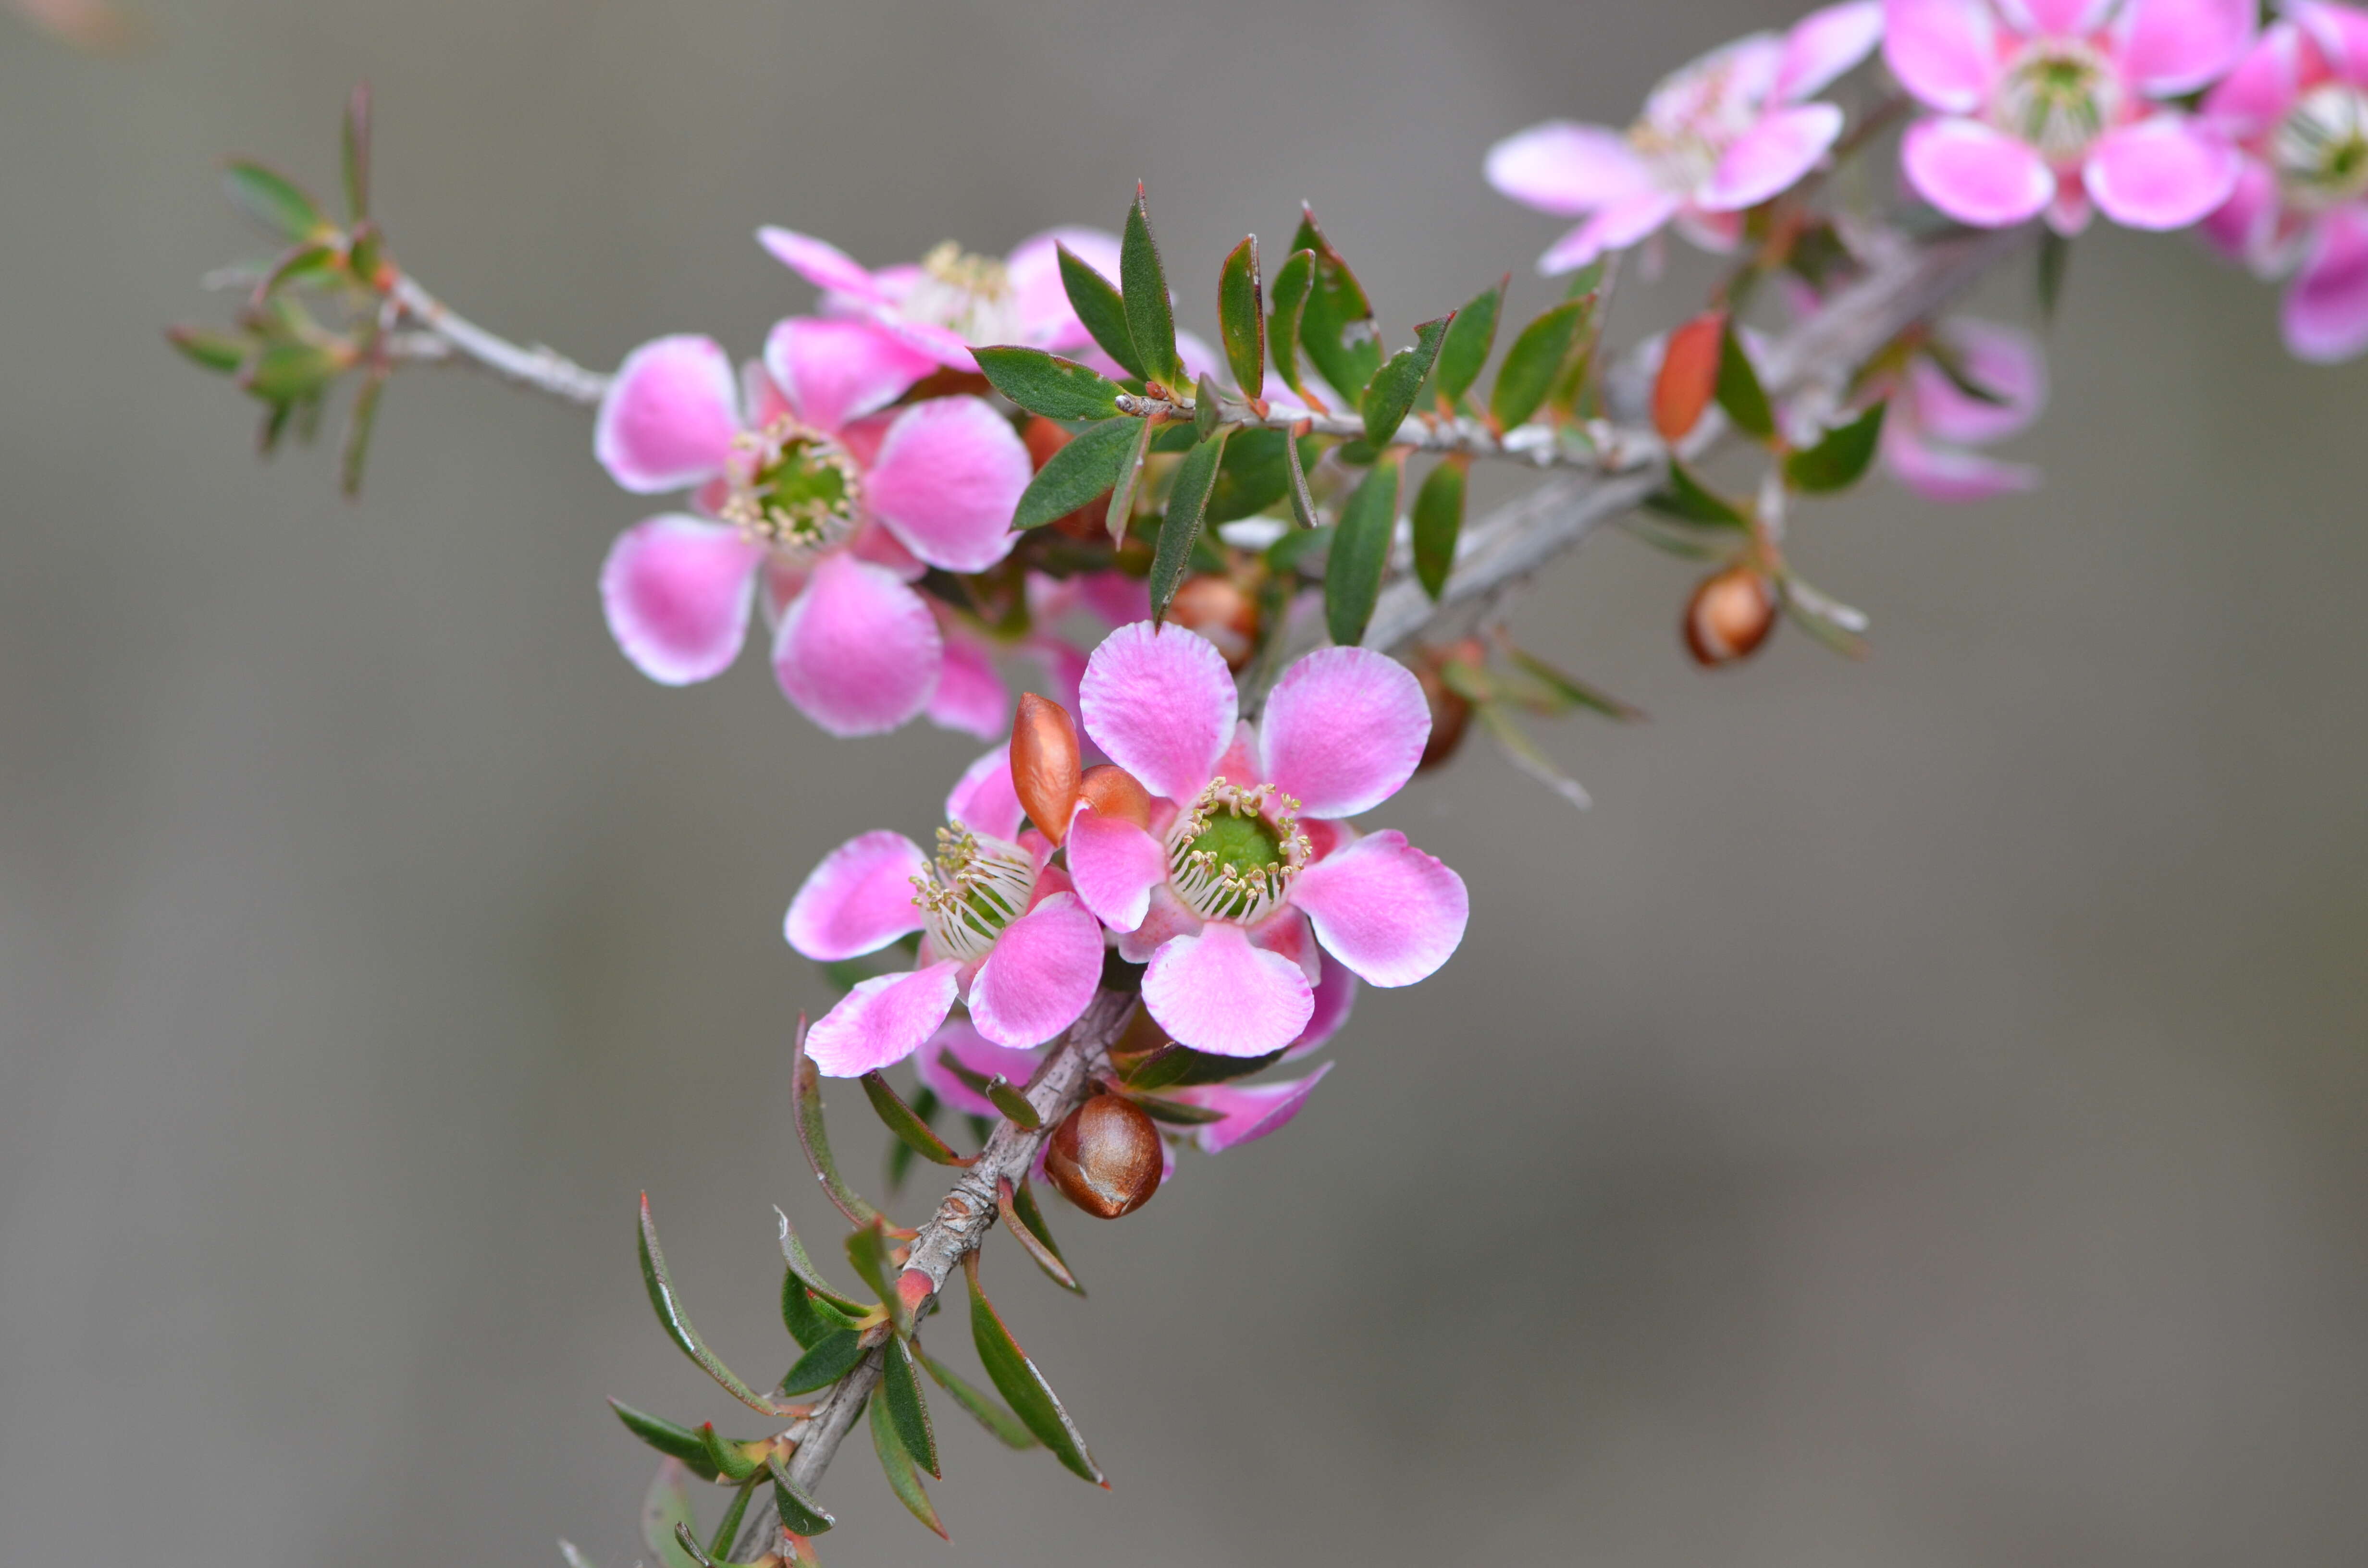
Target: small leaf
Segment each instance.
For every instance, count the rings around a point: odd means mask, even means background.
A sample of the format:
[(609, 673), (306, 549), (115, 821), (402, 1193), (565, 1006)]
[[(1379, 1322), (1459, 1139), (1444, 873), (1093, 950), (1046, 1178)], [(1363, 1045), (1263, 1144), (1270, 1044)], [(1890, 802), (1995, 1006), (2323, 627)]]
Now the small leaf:
[(366, 83), (358, 84), (349, 97), (342, 129), (342, 176), (349, 220), (358, 222), (368, 215), (370, 136), (370, 94)]
[(1475, 712), (1507, 757), (1520, 769), (1576, 806), (1586, 810), (1592, 802), (1583, 787), (1552, 762), (1496, 701), (1475, 705)]
[(877, 1071), (862, 1074), (860, 1081), (872, 1108), (893, 1134), (923, 1158), (941, 1166), (968, 1167), (973, 1161), (956, 1153), (939, 1138), (901, 1097)]
[(1124, 302), (1117, 288), (1089, 265), (1056, 241), (1056, 250), (1062, 280), (1069, 301), (1091, 337), (1112, 359), (1137, 380), (1144, 379), (1144, 370), (1128, 328)]
[[(1062, 1256), (1029, 1217), (1019, 1212), (1012, 1185), (1008, 1177), (998, 1181), (998, 1213), (1008, 1229), (1047, 1276), (1064, 1288), (1082, 1295), (1083, 1290)], [(1033, 1217), (1041, 1223), (1041, 1213)]]
[(1696, 523), (1728, 528), (1748, 528), (1748, 517), (1737, 506), (1707, 488), (1682, 464), (1673, 460), (1669, 462), (1668, 483), (1663, 489), (1646, 497), (1642, 505), (1664, 515)]
[(233, 160), (225, 166), (224, 182), (229, 198), (245, 217), (286, 243), (295, 244), (321, 237), (335, 231), (312, 198), (291, 181), (266, 165), (247, 160)]
[(1644, 711), (1563, 672), (1552, 665), (1522, 650), (1508, 646), (1508, 653), (1513, 664), (1568, 706), (1585, 708), (1618, 721), (1634, 721), (1645, 718)]
[(1376, 605), (1395, 532), (1399, 464), (1384, 460), (1369, 472), (1348, 499), (1329, 552), (1325, 579), (1326, 622), (1334, 643), (1344, 647), (1359, 645)]
[(1194, 409), (1193, 426), (1196, 439), (1204, 442), (1214, 437), (1222, 414), (1222, 398), (1213, 378), (1204, 373), (1199, 378), (1194, 390)]
[(1237, 429), (1230, 437), (1206, 511), (1205, 521), (1213, 525), (1263, 513), (1283, 500), (1289, 489), (1289, 469), (1284, 449), (1290, 438), (1284, 430), (1266, 428)]
[(789, 1271), (802, 1281), (819, 1301), (854, 1319), (868, 1311), (868, 1305), (835, 1290), (822, 1277), (785, 1214), (777, 1207), (780, 1248)]
[(1121, 463), (1107, 512), (1107, 525), (1113, 545), (1122, 543), (1131, 525), (1134, 504), (1148, 451), (1160, 423), (1156, 419), (1144, 418), (1130, 457)]
[(359, 384), (348, 416), (341, 453), (341, 490), (349, 499), (359, 495), (378, 407), (388, 377), (384, 367), (376, 365)]
[(1289, 486), (1288, 496), (1293, 519), (1302, 530), (1314, 530), (1319, 527), (1304, 472), (1304, 455), (1300, 449), (1299, 430), (1304, 427), (1305, 422), (1292, 431), (1292, 438), (1285, 447), (1285, 459)]
[(1435, 387), (1440, 400), (1452, 411), (1475, 382), (1492, 349), (1501, 306), (1509, 284), (1509, 273), (1499, 284), (1479, 294), (1454, 313), (1436, 360)]
[(564, 1568), (596, 1568), (586, 1555), (569, 1540), (563, 1538), (557, 1542)]
[(2042, 316), (2051, 323), (2060, 301), (2071, 251), (2071, 241), (2049, 228), (2041, 233), (2037, 263), (2037, 298)]
[(1274, 278), (1268, 344), (1278, 375), (1287, 387), (1315, 406), (1315, 403), (1304, 385), (1297, 357), (1304, 313), (1313, 290), (1316, 257), (1312, 250), (1302, 248), (1292, 251)]
[(916, 1354), (933, 1380), (993, 1436), (1011, 1449), (1022, 1450), (1040, 1446), (1037, 1438), (1001, 1402), (964, 1380), (916, 1346)]
[(1053, 453), (1022, 494), (1011, 525), (1021, 531), (1042, 526), (1083, 507), (1114, 487), (1122, 463), (1128, 460), (1139, 437), (1139, 420), (1122, 416), (1093, 423)]
[(1125, 1096), (1155, 1120), (1171, 1125), (1187, 1126), (1207, 1125), (1225, 1119), (1226, 1112), (1147, 1094), (1131, 1093)]
[(1415, 569), (1417, 579), (1434, 602), (1439, 599), (1452, 573), (1465, 512), (1467, 458), (1455, 453), (1435, 465), (1417, 492), (1412, 511), (1412, 536)]
[(1452, 314), (1417, 326), (1417, 345), (1392, 356), (1372, 376), (1362, 408), (1367, 440), (1377, 449), (1386, 445), (1402, 423), (1425, 379), (1429, 375), (1442, 341), (1452, 322)]
[(879, 1217), (879, 1211), (849, 1187), (838, 1172), (829, 1145), (820, 1093), (819, 1073), (804, 1051), (808, 1023), (802, 1014), (793, 1039), (791, 1095), (793, 1117), (801, 1145), (831, 1202), (853, 1225), (867, 1225)]
[(903, 1446), (883, 1398), (871, 1400), (870, 1423), (875, 1451), (892, 1491), (914, 1516), (942, 1539), (951, 1539), (922, 1485), (913, 1460)]
[(1785, 460), (1785, 478), (1795, 489), (1813, 494), (1827, 494), (1846, 489), (1864, 474), (1877, 450), (1888, 402), (1879, 402), (1849, 423), (1827, 431), (1816, 446), (1792, 453)]
[(1222, 434), (1212, 440), (1201, 442), (1187, 453), (1178, 469), (1159, 535), (1150, 579), (1150, 597), (1154, 621), (1161, 621), (1189, 566), (1193, 545), (1198, 539), (1226, 439)]
[(1066, 1468), (1091, 1483), (1107, 1484), (1054, 1392), (1009, 1333), (978, 1282), (978, 1256), (973, 1252), (963, 1259), (972, 1310), (973, 1337), (982, 1362), (994, 1384), (1022, 1421)]
[(882, 1302), (888, 1300), (893, 1288), (890, 1282), (896, 1271), (883, 1218), (875, 1217), (871, 1223), (850, 1233), (846, 1241), (846, 1250), (851, 1265), (863, 1281)]
[(982, 1092), (1008, 1119), (1024, 1130), (1034, 1131), (1042, 1125), (1041, 1115), (1020, 1089), (998, 1074), (990, 1079)]
[(803, 1354), (781, 1381), (780, 1391), (785, 1396), (810, 1392), (834, 1384), (858, 1363), (864, 1351), (861, 1334), (850, 1328), (827, 1336)]
[(1267, 358), (1264, 310), (1256, 235), (1248, 236), (1228, 255), (1221, 269), (1219, 294), (1220, 335), (1235, 383), (1245, 397), (1260, 397)]
[(736, 1443), (723, 1438), (711, 1422), (702, 1424), (698, 1434), (709, 1463), (725, 1481), (736, 1483), (748, 1479), (758, 1467)]
[(749, 1502), (761, 1477), (761, 1471), (752, 1472), (738, 1489), (711, 1538), (706, 1555), (721, 1561), (727, 1555), (746, 1517)]
[(268, 345), (248, 364), (242, 376), (242, 385), (254, 395), (269, 403), (287, 403), (319, 395), (328, 383), (346, 369), (349, 361), (328, 348), (305, 342), (287, 342)]
[(1652, 398), (1652, 423), (1664, 440), (1675, 444), (1693, 428), (1711, 402), (1717, 382), (1725, 324), (1725, 312), (1713, 311), (1697, 316), (1672, 330), (1667, 338), (1662, 364), (1656, 377)]
[(774, 1483), (776, 1508), (783, 1526), (798, 1535), (809, 1537), (825, 1533), (835, 1526), (836, 1518), (806, 1491), (792, 1481), (779, 1452), (768, 1456), (767, 1471)]
[(670, 1460), (662, 1461), (642, 1502), (641, 1516), (643, 1540), (665, 1568), (700, 1568), (693, 1551), (685, 1548), (676, 1533), (678, 1528), (687, 1530), (695, 1524), (683, 1465)]
[(1301, 317), (1300, 340), (1320, 375), (1353, 405), (1360, 405), (1367, 386), (1382, 361), (1379, 335), (1371, 302), (1352, 271), (1322, 233), (1310, 208), (1303, 207), (1303, 220), (1292, 242), (1292, 248), (1315, 253), (1314, 282)]
[(1128, 325), (1147, 381), (1158, 381), (1172, 392), (1179, 388), (1182, 374), (1177, 353), (1172, 311), (1162, 263), (1150, 230), (1144, 187), (1138, 182), (1137, 194), (1126, 218), (1121, 238), (1121, 288)]
[(1023, 409), (1058, 420), (1105, 420), (1120, 415), (1116, 399), (1123, 390), (1096, 371), (1077, 362), (1036, 348), (1016, 346), (996, 346), (973, 350), (981, 370), (995, 388)]
[(699, 1543), (689, 1522), (677, 1522), (673, 1528), (678, 1548), (699, 1568), (722, 1568)]
[(833, 1335), (855, 1325), (860, 1319), (846, 1314), (814, 1294), (791, 1269), (785, 1269), (781, 1298), (784, 1326), (801, 1347), (809, 1348)]
[(1197, 1051), (1180, 1045), (1171, 1044), (1150, 1053), (1121, 1076), (1127, 1088), (1152, 1092), (1167, 1087), (1216, 1084), (1247, 1076), (1281, 1060), (1281, 1049), (1258, 1057), (1237, 1058)]
[(1720, 336), (1715, 398), (1731, 421), (1743, 433), (1764, 443), (1775, 437), (1774, 413), (1755, 368), (1746, 351), (1730, 315)]
[(704, 1481), (715, 1481), (718, 1472), (699, 1433), (643, 1412), (612, 1398), (607, 1402), (628, 1430), (643, 1442), (664, 1455), (682, 1462), (693, 1473)]
[(219, 373), (231, 374), (239, 370), (254, 347), (250, 339), (191, 325), (176, 325), (167, 329), (165, 335), (174, 347), (189, 360), (202, 368)]
[(373, 221), (362, 220), (349, 233), (346, 261), (347, 270), (353, 278), (366, 287), (378, 289), (383, 281), (380, 275), (385, 260), (382, 237)]
[(1585, 306), (1581, 301), (1566, 301), (1544, 312), (1518, 335), (1498, 369), (1490, 400), (1490, 415), (1500, 428), (1510, 429), (1527, 422), (1545, 399), (1569, 349)]
[(729, 1393), (753, 1409), (767, 1415), (781, 1415), (780, 1406), (752, 1390), (735, 1375), (704, 1345), (684, 1312), (659, 1247), (647, 1197), (643, 1194), (640, 1208), (640, 1261), (649, 1298), (661, 1323), (678, 1347)]
[(906, 1453), (933, 1476), (942, 1477), (936, 1448), (933, 1426), (911, 1348), (905, 1339), (893, 1335), (883, 1347), (884, 1359), (882, 1390), (899, 1438)]

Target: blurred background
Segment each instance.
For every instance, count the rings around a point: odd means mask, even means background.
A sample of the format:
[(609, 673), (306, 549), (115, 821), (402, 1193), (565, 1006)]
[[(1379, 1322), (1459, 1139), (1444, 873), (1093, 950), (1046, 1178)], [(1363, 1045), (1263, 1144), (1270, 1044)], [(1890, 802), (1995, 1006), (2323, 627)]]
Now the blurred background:
[[(614, 532), (644, 513), (592, 463), (587, 416), (455, 369), (396, 381), (361, 503), (338, 499), (329, 449), (255, 463), (249, 404), (167, 352), (163, 324), (228, 317), (199, 275), (261, 248), (218, 196), (217, 156), (242, 151), (333, 189), (336, 114), (357, 78), (378, 92), (377, 207), (404, 263), (464, 312), (600, 366), (660, 331), (709, 330), (744, 352), (812, 294), (750, 242), (758, 222), (790, 222), (882, 265), (950, 236), (990, 253), (1054, 222), (1115, 222), (1144, 176), (1191, 326), (1209, 332), (1215, 262), (1246, 229), (1280, 238), (1306, 197), (1377, 294), (1391, 339), (1515, 267), (1517, 309), (1551, 298), (1526, 266), (1557, 231), (1480, 182), (1487, 142), (1551, 114), (1625, 122), (1657, 74), (1791, 7), (1430, 0), (1120, 9), (1082, 3), (216, 0), (154, 9), (132, 52), (76, 54), (0, 15), (0, 1506), (9, 1561), (552, 1568), (564, 1533), (604, 1568), (632, 1564), (649, 1459), (601, 1406), (609, 1393), (690, 1422), (734, 1413), (653, 1324), (632, 1258), (632, 1203), (646, 1187), (697, 1322), (752, 1377), (784, 1360), (771, 1205), (833, 1233), (783, 1119), (790, 1023), (829, 994), (778, 935), (784, 903), (822, 851), (867, 826), (925, 830), (973, 742), (928, 730), (832, 743), (786, 709), (758, 660), (682, 692), (637, 676), (603, 631), (593, 577)], [(1876, 656), (1853, 666), (1787, 631), (1750, 667), (1703, 676), (1676, 647), (1684, 565), (1612, 538), (1553, 569), (1520, 610), (1524, 640), (1654, 716), (1543, 733), (1598, 802), (1581, 815), (1476, 744), (1385, 812), (1474, 888), (1465, 949), (1429, 984), (1364, 996), (1332, 1076), (1289, 1134), (1186, 1169), (1123, 1225), (1052, 1216), (1093, 1294), (1077, 1303), (997, 1247), (987, 1279), (1115, 1479), (1104, 1494), (942, 1413), (951, 1550), (905, 1518), (859, 1444), (830, 1476), (830, 1563), (2180, 1564), (2357, 1562), (2368, 1520), (2368, 722), (2367, 366), (2302, 368), (2278, 347), (2274, 300), (2192, 244), (2098, 230), (2074, 257), (2033, 496), (1945, 511), (1879, 481), (1796, 525), (1800, 569), (1876, 618)], [(1620, 335), (1691, 307), (1708, 272), (1681, 255), (1658, 291), (1626, 297)], [(877, 1171), (877, 1128), (840, 1093), (850, 1165)], [(2029, 320), (2021, 266), (1984, 303)]]

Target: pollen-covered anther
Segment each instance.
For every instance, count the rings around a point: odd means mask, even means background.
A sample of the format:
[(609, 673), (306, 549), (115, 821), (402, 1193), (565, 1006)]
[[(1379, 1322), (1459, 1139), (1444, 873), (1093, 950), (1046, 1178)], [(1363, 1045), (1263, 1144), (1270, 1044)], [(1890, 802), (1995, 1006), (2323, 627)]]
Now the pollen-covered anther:
[(1312, 842), (1296, 824), (1300, 802), (1266, 783), (1247, 790), (1221, 778), (1209, 784), (1170, 828), (1167, 838), (1171, 889), (1202, 918), (1253, 924), (1283, 903), (1292, 881), (1313, 858)]
[(814, 552), (843, 541), (853, 533), (860, 494), (860, 472), (850, 456), (837, 441), (785, 415), (758, 431), (739, 433), (731, 441), (735, 453), (728, 494), (720, 509), (724, 519), (738, 526), (746, 537), (801, 553)]
[(913, 903), (921, 910), (930, 936), (943, 955), (966, 961), (985, 956), (1003, 929), (1026, 911), (1036, 871), (1031, 858), (1017, 846), (965, 829), (939, 828), (933, 875), (910, 878), (916, 892)]

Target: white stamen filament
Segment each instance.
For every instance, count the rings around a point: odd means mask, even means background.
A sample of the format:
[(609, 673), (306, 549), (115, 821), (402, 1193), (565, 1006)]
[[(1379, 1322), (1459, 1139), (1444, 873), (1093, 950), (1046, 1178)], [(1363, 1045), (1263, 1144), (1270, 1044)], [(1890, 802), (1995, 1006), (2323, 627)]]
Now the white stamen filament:
[(941, 955), (966, 962), (985, 956), (1004, 928), (1025, 912), (1035, 878), (1033, 859), (1017, 845), (957, 827), (938, 830), (934, 876), (913, 876), (914, 903), (922, 910), (927, 926)]
[[(1291, 882), (1312, 858), (1312, 844), (1296, 822), (1297, 799), (1281, 795), (1270, 783), (1244, 790), (1221, 778), (1205, 787), (1190, 809), (1180, 813), (1166, 836), (1170, 886), (1181, 901), (1205, 919), (1223, 919), (1247, 925), (1266, 917), (1285, 901)], [(1220, 812), (1262, 819), (1270, 795), (1281, 807), (1278, 816), (1265, 824), (1277, 839), (1282, 859), (1275, 865), (1242, 867), (1193, 846)]]

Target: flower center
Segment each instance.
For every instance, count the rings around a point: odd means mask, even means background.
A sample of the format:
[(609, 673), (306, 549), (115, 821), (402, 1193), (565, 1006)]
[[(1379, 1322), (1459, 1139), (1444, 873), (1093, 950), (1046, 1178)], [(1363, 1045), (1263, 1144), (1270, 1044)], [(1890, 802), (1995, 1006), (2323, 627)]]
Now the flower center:
[(1993, 119), (2002, 129), (2032, 145), (2054, 166), (2076, 163), (2115, 120), (2122, 107), (2122, 88), (2106, 58), (2089, 46), (2075, 41), (2046, 40), (2031, 44), (2003, 75), (1993, 100)]
[(859, 471), (847, 451), (829, 437), (784, 415), (758, 432), (734, 437), (734, 447), (748, 454), (744, 464), (734, 464), (734, 477), (722, 514), (751, 536), (803, 554), (841, 542), (854, 531), (860, 486)]
[(2368, 92), (2348, 83), (2328, 81), (2305, 94), (2272, 133), (2268, 152), (2283, 193), (2293, 204), (2315, 210), (2340, 204), (2368, 191)]
[[(1275, 910), (1286, 897), (1289, 885), (1312, 856), (1312, 846), (1296, 823), (1297, 801), (1278, 794), (1269, 783), (1246, 790), (1220, 778), (1205, 788), (1188, 811), (1180, 813), (1167, 836), (1171, 887), (1182, 901), (1204, 918), (1251, 924)], [(1281, 807), (1271, 822), (1264, 809), (1271, 798)]]
[(1691, 187), (1710, 176), (1726, 147), (1753, 124), (1757, 117), (1753, 96), (1738, 85), (1736, 61), (1717, 53), (1674, 73), (1653, 89), (1642, 115), (1626, 132), (1629, 142), (1643, 158), (1657, 166), (1673, 187)]
[(920, 262), (920, 277), (899, 307), (905, 315), (948, 328), (972, 346), (1015, 342), (1022, 336), (1020, 318), (1005, 264), (995, 258), (963, 251), (950, 239), (935, 246)]
[(1031, 858), (1016, 845), (951, 825), (939, 830), (933, 876), (912, 877), (915, 905), (922, 910), (926, 925), (940, 953), (966, 962), (985, 955), (1001, 931), (1026, 910), (1036, 871)]

